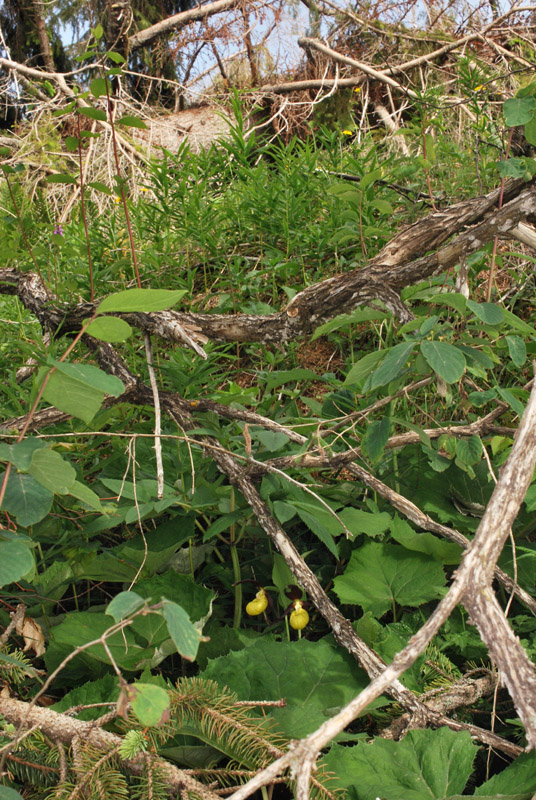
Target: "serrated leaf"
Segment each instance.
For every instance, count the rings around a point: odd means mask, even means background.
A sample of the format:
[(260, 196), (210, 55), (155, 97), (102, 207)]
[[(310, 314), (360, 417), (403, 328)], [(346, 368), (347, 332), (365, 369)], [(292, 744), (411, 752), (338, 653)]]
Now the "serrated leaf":
[(105, 111), (101, 109), (96, 108), (90, 107), (79, 107), (78, 112), (88, 118), (99, 121), (106, 121), (107, 117)]
[(100, 340), (108, 342), (123, 342), (131, 336), (132, 332), (131, 326), (124, 320), (114, 317), (99, 317), (91, 322), (86, 329), (86, 333)]
[(145, 600), (133, 591), (124, 591), (116, 595), (106, 608), (106, 614), (112, 616), (116, 623), (128, 617), (144, 605)]
[(128, 688), (128, 692), (132, 710), (142, 725), (148, 727), (156, 726), (163, 721), (165, 713), (169, 707), (169, 695), (167, 691), (160, 687), (152, 684), (137, 683)]
[[(360, 691), (368, 682), (366, 675), (349, 655), (336, 646), (323, 639), (314, 642), (303, 639), (293, 642), (277, 642), (259, 638), (253, 647), (233, 652), (209, 662), (207, 669), (202, 674), (203, 678), (214, 680), (221, 686), (228, 686), (242, 700), (274, 700), (286, 697), (286, 707), (269, 709), (278, 729), (293, 738), (306, 736), (333, 715)], [(381, 700), (375, 703), (376, 707), (384, 704)]]
[(518, 758), (501, 772), (475, 789), (474, 796), (482, 798), (486, 796), (497, 797), (517, 793), (521, 794), (526, 800), (530, 800), (536, 790), (536, 756), (534, 752), (520, 754)]
[(525, 363), (527, 356), (526, 346), (524, 341), (521, 337), (509, 335), (511, 336), (505, 336), (508, 347), (510, 357), (515, 366), (520, 367)]
[(47, 448), (36, 450), (32, 458), (28, 472), (43, 486), (52, 492), (60, 495), (68, 493), (69, 489), (76, 479), (76, 471), (59, 453), (54, 450)]
[(166, 310), (177, 304), (181, 298), (186, 294), (186, 290), (139, 289), (130, 289), (110, 295), (103, 300), (97, 309), (98, 313), (113, 312), (152, 312)]
[(183, 608), (175, 603), (164, 599), (163, 602), (163, 613), (168, 629), (170, 635), (180, 655), (187, 660), (193, 661), (196, 657), (200, 641), (200, 636), (197, 630), (190, 620), (189, 616)]
[(463, 375), (466, 365), (464, 356), (460, 350), (447, 342), (424, 340), (421, 344), (421, 350), (422, 354), (432, 369), (447, 383), (453, 383), (459, 380)]
[(428, 601), (440, 597), (442, 588), (445, 584), (445, 576), (439, 564), (417, 553), (410, 553), (398, 545), (370, 542), (353, 552), (344, 574), (334, 579), (334, 589), (342, 603), (357, 604), (378, 618), (392, 608), (394, 603), (416, 607)]
[(53, 493), (44, 487), (30, 475), (15, 472), (11, 469), (2, 506), (3, 510), (16, 517), (19, 524), (25, 527), (35, 524), (44, 518), (50, 511), (53, 499)]
[(116, 121), (116, 123), (124, 126), (137, 128), (140, 129), (147, 129), (147, 124), (143, 120), (138, 117), (129, 115), (125, 115)]
[(92, 33), (94, 37), (97, 41), (101, 39), (103, 37), (104, 33), (103, 26), (99, 23), (98, 23), (95, 28), (92, 29)]
[(28, 573), (32, 570), (35, 565), (33, 554), (27, 546), (20, 542), (12, 541), (10, 542), (0, 541), (0, 588), (20, 580)]
[(362, 800), (435, 800), (446, 798), (453, 794), (462, 792), (471, 774), (473, 762), (477, 749), (468, 732), (454, 732), (444, 726), (436, 730), (412, 730), (400, 741), (375, 738), (372, 743), (363, 743), (350, 748), (335, 744), (322, 762), (337, 775), (337, 785), (341, 788), (355, 787), (359, 791), (355, 796)]

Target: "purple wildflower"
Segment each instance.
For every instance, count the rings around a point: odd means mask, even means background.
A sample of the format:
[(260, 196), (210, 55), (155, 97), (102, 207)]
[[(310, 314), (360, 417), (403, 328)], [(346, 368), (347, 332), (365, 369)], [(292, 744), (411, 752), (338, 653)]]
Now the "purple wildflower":
[(55, 236), (56, 235), (63, 236), (64, 234), (63, 228), (61, 224), (59, 223), (57, 223), (53, 232)]

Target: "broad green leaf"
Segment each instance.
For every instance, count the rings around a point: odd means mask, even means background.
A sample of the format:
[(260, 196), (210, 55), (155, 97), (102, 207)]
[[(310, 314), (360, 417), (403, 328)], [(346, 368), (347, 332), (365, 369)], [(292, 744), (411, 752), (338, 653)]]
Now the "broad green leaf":
[(410, 553), (402, 547), (390, 544), (370, 542), (353, 551), (350, 561), (343, 575), (334, 579), (334, 589), (342, 603), (357, 604), (378, 618), (392, 608), (394, 603), (401, 605), (416, 607), (426, 602), (440, 597), (442, 588), (445, 584), (445, 578), (441, 565), (417, 553)]
[(536, 333), (533, 326), (530, 325), (515, 314), (507, 309), (501, 307), (501, 311), (504, 318), (505, 322), (509, 323), (511, 327), (520, 332), (529, 335), (531, 338), (536, 339)]
[[(104, 399), (104, 392), (91, 389), (88, 385), (58, 371), (54, 371), (49, 377), (43, 392), (43, 399), (62, 411), (78, 418), (89, 424), (100, 408)], [(48, 369), (40, 370), (40, 376), (44, 377)]]
[(385, 357), (381, 363), (370, 377), (369, 381), (370, 389), (372, 390), (389, 383), (397, 377), (405, 366), (415, 346), (415, 342), (402, 342), (389, 349)]
[(44, 487), (30, 475), (15, 472), (11, 469), (2, 506), (3, 510), (16, 517), (19, 524), (25, 527), (35, 524), (44, 518), (50, 511), (53, 499), (53, 493)]
[(115, 622), (119, 622), (132, 614), (145, 604), (145, 600), (133, 591), (124, 591), (117, 594), (108, 605), (106, 610), (106, 614), (112, 616)]
[(513, 127), (527, 124), (536, 113), (536, 100), (532, 97), (525, 97), (521, 98), (512, 98), (505, 101), (503, 105), (503, 110), (506, 127)]
[(527, 507), (527, 511), (536, 511), (536, 484), (532, 484), (527, 491), (525, 498), (525, 502)]
[(125, 125), (123, 126), (133, 127), (141, 129), (147, 129), (147, 125), (141, 118), (134, 116), (126, 115), (116, 120), (116, 124)]
[(124, 57), (118, 53), (114, 51), (107, 51), (106, 55), (111, 61), (115, 63), (120, 64), (126, 63), (126, 61)]
[[(114, 703), (117, 701), (119, 694), (119, 685), (115, 674), (108, 673), (98, 680), (82, 682), (82, 685), (78, 685), (70, 691), (50, 708), (59, 713), (66, 711), (76, 706), (87, 706), (92, 704), (109, 702)], [(102, 707), (98, 708), (87, 708), (80, 711), (77, 715), (77, 719), (88, 721), (95, 719), (102, 715), (103, 711)]]
[(478, 303), (471, 300), (467, 300), (467, 306), (483, 323), (491, 325), (498, 325), (504, 323), (504, 315), (501, 307), (493, 303), (483, 302), (485, 303)]
[[(111, 617), (103, 613), (86, 611), (78, 612), (71, 611), (60, 624), (55, 626), (51, 632), (51, 643), (45, 656), (46, 669), (54, 669), (64, 658), (66, 653), (81, 645), (100, 638), (114, 625)], [(108, 647), (116, 664), (122, 669), (135, 670), (141, 662), (154, 656), (155, 647), (146, 648), (140, 645), (132, 629), (128, 627), (106, 638)], [(96, 644), (84, 652), (81, 657), (76, 657), (72, 666), (87, 671), (87, 665), (93, 662), (109, 665), (111, 660), (102, 644)]]
[(524, 131), (525, 138), (530, 145), (536, 146), (536, 115), (533, 115), (531, 119), (525, 124)]
[(351, 747), (333, 746), (322, 762), (330, 770), (336, 773), (338, 787), (353, 789), (353, 797), (360, 800), (441, 800), (453, 794), (462, 792), (472, 772), (472, 767), (477, 749), (468, 732), (454, 732), (445, 726), (435, 730), (412, 730), (400, 741), (375, 738), (372, 743), (364, 743)]
[(366, 355), (353, 365), (347, 375), (344, 381), (344, 385), (356, 386), (361, 388), (368, 376), (375, 370), (378, 365), (385, 357), (385, 350), (378, 350)]
[(374, 208), (380, 212), (380, 213), (388, 215), (393, 215), (394, 211), (393, 207), (390, 202), (382, 199), (374, 199), (369, 205)]
[[(396, 622), (385, 625), (376, 620), (371, 614), (367, 613), (354, 623), (356, 632), (387, 664), (391, 663), (396, 654), (403, 650), (415, 631), (405, 622)], [(412, 691), (423, 692), (423, 683), (421, 671), (426, 657), (423, 653), (401, 677), (403, 684)]]
[(215, 521), (207, 528), (203, 537), (204, 542), (209, 540), (228, 530), (231, 526), (244, 517), (244, 513), (243, 510), (238, 510), (217, 517)]
[(497, 390), (500, 396), (519, 416), (523, 415), (525, 409), (524, 405), (514, 393), (514, 392), (509, 389), (498, 387), (497, 386)]
[(521, 367), (525, 363), (527, 356), (527, 351), (525, 343), (521, 337), (511, 335), (505, 337), (508, 347), (510, 357), (516, 367)]
[(391, 421), (389, 416), (384, 416), (381, 420), (377, 420), (368, 424), (361, 442), (361, 447), (363, 455), (373, 464), (378, 462), (382, 456), (387, 442), (389, 438), (390, 427)]
[(462, 376), (464, 372), (466, 364), (464, 356), (458, 349), (449, 343), (438, 341), (428, 341), (426, 340), (421, 343), (421, 350), (422, 354), (432, 369), (447, 383), (453, 383), (459, 380)]
[(163, 602), (163, 614), (166, 621), (169, 633), (180, 655), (188, 661), (193, 661), (196, 657), (200, 641), (200, 635), (190, 620), (189, 616), (185, 610), (177, 604), (164, 599)]
[(131, 326), (124, 320), (114, 317), (99, 317), (91, 322), (86, 329), (86, 333), (100, 340), (108, 342), (123, 342), (131, 336), (132, 332)]
[(536, 753), (531, 752), (521, 754), (518, 758), (501, 772), (475, 789), (474, 796), (479, 797), (491, 796), (495, 798), (511, 794), (521, 794), (525, 800), (530, 800), (536, 791)]
[(104, 30), (102, 24), (98, 23), (95, 28), (92, 29), (92, 33), (95, 39), (98, 41), (102, 38), (104, 34)]
[(99, 314), (107, 312), (152, 312), (166, 310), (177, 304), (182, 297), (186, 294), (186, 290), (140, 289), (131, 289), (115, 293), (105, 298), (100, 304), (97, 310)]
[(172, 569), (165, 572), (140, 581), (136, 585), (136, 592), (141, 596), (158, 603), (163, 597), (169, 602), (179, 605), (186, 613), (193, 622), (204, 620), (210, 614), (212, 601), (214, 597), (214, 593), (192, 579), (190, 575), (177, 574)]
[(33, 554), (27, 546), (21, 542), (13, 541), (0, 541), (0, 587), (6, 586), (19, 580), (33, 569), (35, 565)]
[(344, 533), (344, 529), (335, 516), (329, 513), (327, 509), (319, 504), (296, 501), (292, 499), (288, 499), (288, 504), (294, 507), (300, 518), (307, 526), (320, 540), (336, 558), (338, 554), (337, 546), (332, 537)]
[(29, 468), (34, 452), (38, 449), (46, 447), (46, 443), (42, 440), (30, 437), (22, 440), (20, 443), (10, 445), (0, 441), (0, 461), (8, 461), (14, 464), (18, 470), (26, 472)]
[(166, 690), (156, 685), (143, 683), (137, 683), (128, 687), (128, 692), (131, 703), (132, 710), (142, 725), (147, 727), (156, 726), (165, 719), (165, 713), (169, 707), (169, 695)]
[(79, 107), (79, 113), (91, 119), (99, 121), (106, 121), (107, 117), (105, 111), (101, 109), (90, 107)]
[(111, 93), (111, 88), (109, 83), (105, 78), (101, 77), (97, 77), (90, 82), (90, 91), (92, 95), (96, 98), (103, 96), (107, 96), (107, 85), (108, 87), (108, 92)]
[[(207, 669), (202, 674), (203, 678), (214, 680), (221, 686), (227, 686), (238, 695), (240, 700), (267, 700), (286, 699), (286, 708), (270, 708), (270, 715), (274, 720), (277, 728), (292, 738), (300, 738), (312, 732), (322, 723), (334, 715), (362, 689), (368, 684), (368, 678), (351, 657), (340, 648), (326, 640), (310, 641), (303, 639), (293, 642), (277, 642), (265, 639), (258, 639), (253, 647), (233, 652), (209, 662)], [(381, 700), (373, 704), (377, 707), (384, 704)]]
[(340, 315), (315, 329), (315, 331), (310, 341), (313, 341), (320, 337), (328, 334), (333, 331), (356, 323), (360, 323), (368, 321), (373, 321), (391, 318), (392, 314), (390, 312), (368, 307), (360, 307), (354, 311), (348, 314)]
[(123, 384), (117, 377), (108, 374), (94, 365), (69, 362), (61, 362), (49, 357), (48, 363), (55, 367), (57, 371), (73, 379), (78, 381), (92, 389), (117, 397), (125, 390)]
[(97, 494), (85, 484), (75, 480), (69, 488), (67, 494), (81, 501), (91, 508), (103, 514), (106, 513)]
[(494, 388), (488, 390), (480, 392), (476, 391), (469, 393), (468, 398), (472, 405), (478, 408), (484, 405), (494, 399), (497, 395), (497, 390)]
[(265, 449), (272, 453), (280, 450), (290, 442), (287, 434), (276, 431), (261, 429), (254, 430), (250, 429), (250, 432), (253, 440), (258, 440)]
[(375, 537), (383, 533), (389, 528), (391, 521), (391, 516), (386, 512), (379, 512), (373, 513), (349, 507), (346, 507), (337, 514), (341, 520), (351, 532), (355, 536), (363, 533), (371, 537)]
[(77, 180), (72, 175), (65, 173), (55, 173), (57, 174), (47, 175), (45, 179), (47, 183), (58, 184), (77, 184)]
[(0, 786), (0, 800), (24, 800), (21, 794), (17, 791), (9, 787), (5, 786)]
[(470, 466), (476, 464), (481, 460), (483, 447), (480, 437), (474, 435), (467, 438), (461, 438), (456, 441), (456, 457), (464, 464)]
[(267, 391), (269, 392), (278, 387), (285, 384), (304, 381), (319, 380), (319, 376), (311, 370), (302, 368), (297, 368), (290, 370), (278, 370), (267, 375), (265, 381)]
[(407, 550), (422, 553), (430, 556), (435, 560), (444, 564), (451, 565), (459, 564), (461, 558), (462, 550), (460, 546), (452, 542), (449, 542), (439, 538), (428, 532), (416, 532), (406, 521), (401, 519), (397, 516), (390, 523), (390, 530), (392, 538)]
[(90, 187), (94, 189), (102, 192), (110, 196), (114, 195), (114, 191), (104, 184), (98, 181), (94, 181), (87, 184)]
[(51, 492), (62, 495), (68, 493), (70, 488), (76, 479), (76, 470), (58, 453), (50, 448), (36, 450), (33, 456), (28, 472), (43, 486)]
[(501, 178), (523, 178), (526, 172), (525, 158), (508, 158), (508, 159), (496, 162), (497, 169)]

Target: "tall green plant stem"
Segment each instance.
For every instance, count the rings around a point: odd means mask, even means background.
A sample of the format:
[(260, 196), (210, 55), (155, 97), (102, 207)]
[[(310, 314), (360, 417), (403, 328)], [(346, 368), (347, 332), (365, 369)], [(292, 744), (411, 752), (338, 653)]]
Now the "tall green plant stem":
[[(498, 247), (498, 236), (494, 237), (491, 262), (490, 267), (486, 292), (486, 298), (487, 302), (490, 302), (495, 276), (497, 245)], [(505, 182), (504, 176), (501, 180), (499, 197), (498, 202), (498, 209), (502, 208)], [(514, 129), (511, 127), (505, 155), (505, 158), (508, 158), (511, 147)]]
[[(53, 366), (48, 372), (44, 378), (22, 429), (16, 440), (16, 444), (19, 444), (24, 438), (34, 416), (47, 384), (52, 374), (56, 371), (56, 367)], [(88, 318), (59, 361), (63, 362), (72, 351), (85, 332), (90, 323), (96, 318), (97, 313), (95, 313), (89, 318)], [(4, 499), (8, 481), (11, 470), (11, 462), (7, 462), (6, 468), (0, 490), (0, 509)], [(3, 530), (4, 525), (0, 522)]]
[(4, 177), (5, 177), (9, 192), (17, 218), (23, 239), (26, 247), (34, 264), (37, 273), (45, 285), (40, 269), (26, 234), (20, 212), (16, 201), (8, 175), (4, 170)]
[(85, 203), (85, 190), (83, 169), (82, 160), (81, 134), (80, 123), (80, 116), (78, 112), (76, 115), (77, 122), (78, 144), (79, 173), (80, 177), (80, 187), (81, 209), (85, 235), (88, 259), (88, 265), (90, 281), (90, 300), (94, 303), (94, 283), (92, 261), (91, 245), (88, 228)]

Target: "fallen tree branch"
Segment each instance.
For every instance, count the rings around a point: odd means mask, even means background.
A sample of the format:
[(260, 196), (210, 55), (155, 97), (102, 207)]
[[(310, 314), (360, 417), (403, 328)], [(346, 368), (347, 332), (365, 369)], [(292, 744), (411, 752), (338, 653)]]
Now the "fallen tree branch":
[[(222, 341), (273, 342), (282, 343), (313, 332), (319, 325), (339, 315), (350, 312), (357, 306), (381, 298), (387, 303), (392, 303), (395, 312), (402, 315), (408, 311), (404, 306), (396, 307), (395, 294), (406, 286), (425, 279), (454, 265), (464, 256), (479, 249), (498, 234), (506, 235), (530, 214), (536, 213), (536, 191), (520, 179), (506, 183), (504, 195), (507, 200), (502, 208), (492, 210), (499, 196), (498, 188), (485, 196), (461, 202), (446, 209), (434, 212), (397, 235), (364, 267), (324, 280), (297, 293), (284, 310), (270, 315), (222, 315), (169, 311), (150, 314), (132, 313), (120, 315), (127, 321), (144, 332), (171, 341), (184, 343), (183, 328), (194, 340), (200, 336)], [(97, 304), (83, 303), (73, 308), (65, 304), (50, 307), (50, 293), (34, 273), (7, 268), (0, 270), (0, 293), (17, 294), (27, 308), (37, 316), (43, 328), (52, 332), (72, 333), (79, 330), (85, 319), (94, 313)], [(473, 226), (439, 249), (449, 237), (466, 227)]]
[[(293, 768), (297, 776), (297, 800), (307, 800), (309, 796), (309, 781), (318, 753), (377, 697), (411, 666), (461, 600), (468, 607), (483, 639), (495, 660), (525, 727), (529, 748), (536, 749), (536, 670), (511, 628), (491, 589), (491, 582), (495, 565), (531, 480), (536, 462), (536, 385), (532, 391), (511, 452), (498, 481), (481, 523), (457, 573), (453, 584), (430, 618), (410, 640), (407, 646), (396, 655), (390, 666), (340, 712), (295, 746), (293, 750), (261, 772), (232, 795), (233, 800), (243, 800), (289, 767)], [(494, 613), (488, 617), (490, 602)]]

